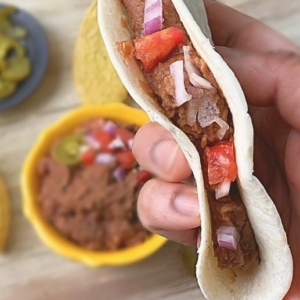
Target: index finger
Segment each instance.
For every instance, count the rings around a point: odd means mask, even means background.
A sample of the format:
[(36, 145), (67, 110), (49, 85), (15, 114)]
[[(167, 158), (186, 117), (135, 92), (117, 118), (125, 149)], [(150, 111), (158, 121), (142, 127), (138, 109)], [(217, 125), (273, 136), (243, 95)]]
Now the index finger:
[(286, 38), (263, 23), (255, 19), (237, 11), (225, 5), (213, 0), (204, 0), (208, 17), (209, 24), (212, 32), (213, 40), (216, 46), (222, 46), (232, 48), (237, 48), (249, 51), (267, 52), (273, 50), (284, 50), (299, 53), (299, 49), (296, 45)]

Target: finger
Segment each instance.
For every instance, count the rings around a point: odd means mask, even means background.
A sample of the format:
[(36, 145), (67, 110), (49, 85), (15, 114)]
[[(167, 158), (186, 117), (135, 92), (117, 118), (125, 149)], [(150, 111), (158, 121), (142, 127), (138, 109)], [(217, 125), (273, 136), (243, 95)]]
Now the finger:
[(289, 135), (286, 146), (285, 161), (285, 166), (287, 178), (290, 188), (291, 195), (291, 199), (294, 199), (294, 205), (293, 210), (296, 215), (300, 218), (300, 200), (299, 202), (300, 196), (300, 133), (292, 129)]
[(163, 179), (167, 181), (176, 182), (182, 181), (191, 175), (191, 170), (187, 162), (183, 153), (171, 134), (171, 133), (157, 123), (149, 123), (140, 128), (135, 137), (133, 145), (133, 153), (138, 162), (142, 167)]
[(255, 106), (264, 107), (276, 105), (281, 117), (290, 125), (300, 131), (300, 107), (299, 103), (300, 95), (300, 88), (299, 84), (300, 72), (300, 56), (293, 53), (281, 52), (258, 53), (248, 52), (241, 52), (233, 49), (218, 47), (218, 51), (235, 73), (245, 93), (248, 103)]
[(292, 208), (290, 212), (288, 220), (289, 222), (289, 231), (288, 231), (290, 246), (292, 252), (294, 263), (294, 270), (293, 281), (290, 289), (288, 293), (284, 299), (297, 299), (299, 295), (298, 288), (299, 290), (299, 284), (297, 284), (297, 280), (300, 275), (300, 265), (299, 246), (300, 236), (299, 231), (300, 209), (300, 144), (300, 133), (292, 129), (288, 137), (286, 148), (285, 163), (287, 179), (289, 184), (291, 197), (292, 201)]
[(139, 217), (144, 227), (150, 230), (150, 231), (158, 233), (170, 239), (187, 244), (194, 244), (196, 241), (198, 229), (197, 229), (200, 225), (199, 207), (196, 187), (178, 183), (169, 183), (156, 179), (152, 179), (145, 184), (140, 192), (137, 207)]
[(198, 228), (193, 228), (195, 229), (182, 230), (178, 231), (168, 230), (156, 230), (156, 232), (155, 233), (167, 238), (168, 239), (172, 241), (186, 245), (191, 245), (199, 247), (200, 239), (200, 229)]
[(266, 52), (272, 50), (282, 50), (299, 52), (298, 47), (286, 38), (284, 37), (261, 22), (243, 14), (225, 5), (212, 0), (205, 0), (206, 9), (207, 11), (209, 24), (211, 29), (214, 42), (216, 46), (227, 46), (225, 47), (244, 49), (254, 51)]

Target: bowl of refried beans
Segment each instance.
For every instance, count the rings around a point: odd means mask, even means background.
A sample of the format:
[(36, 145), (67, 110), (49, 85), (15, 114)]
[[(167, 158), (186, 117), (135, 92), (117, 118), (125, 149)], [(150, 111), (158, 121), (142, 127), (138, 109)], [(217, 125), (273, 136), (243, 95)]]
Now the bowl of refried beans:
[(131, 150), (134, 136), (139, 127), (149, 121), (148, 116), (142, 110), (130, 107), (123, 104), (116, 103), (108, 105), (80, 107), (68, 113), (41, 133), (36, 143), (26, 158), (22, 173), (22, 188), (24, 213), (43, 242), (52, 250), (65, 257), (92, 267), (107, 265), (124, 265), (137, 262), (153, 254), (164, 245), (166, 239), (158, 235), (151, 233), (144, 228), (139, 219), (136, 209), (136, 204), (139, 192), (145, 182), (151, 178), (151, 174), (139, 166), (132, 154)]

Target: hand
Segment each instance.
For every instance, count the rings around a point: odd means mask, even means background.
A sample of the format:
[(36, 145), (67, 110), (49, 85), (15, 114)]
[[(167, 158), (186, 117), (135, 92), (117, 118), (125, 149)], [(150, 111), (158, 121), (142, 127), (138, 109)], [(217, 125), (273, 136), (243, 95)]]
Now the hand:
[[(221, 4), (211, 0), (205, 1), (213, 38), (216, 48), (236, 74), (244, 90), (249, 106), (249, 112), (252, 118), (255, 136), (254, 141), (255, 150), (254, 157), (255, 175), (261, 180), (274, 202), (281, 216), (292, 252), (294, 263), (294, 279), (290, 290), (285, 299), (298, 299), (300, 292), (300, 84), (300, 49), (295, 45), (262, 23)], [(142, 127), (137, 134), (134, 143), (133, 152), (141, 166), (157, 175), (159, 179), (153, 179), (146, 183), (140, 194), (138, 202), (138, 210), (140, 218), (145, 227), (172, 240), (187, 244), (196, 244), (199, 233), (200, 220), (196, 188), (188, 184), (191, 171), (182, 152), (169, 132), (156, 123), (151, 123)]]

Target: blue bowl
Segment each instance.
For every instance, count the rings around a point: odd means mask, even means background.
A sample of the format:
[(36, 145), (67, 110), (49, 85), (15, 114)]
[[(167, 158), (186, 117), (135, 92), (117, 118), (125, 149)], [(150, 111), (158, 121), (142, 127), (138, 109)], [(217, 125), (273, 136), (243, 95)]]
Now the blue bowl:
[[(40, 25), (31, 15), (24, 11), (20, 9), (16, 8), (16, 12), (13, 14), (12, 19), (14, 25), (20, 26), (26, 29), (28, 33), (26, 38), (20, 40), (20, 41), (26, 49), (27, 53), (27, 57), (30, 59), (32, 69), (29, 77), (18, 85), (17, 89), (13, 95), (5, 99), (0, 101), (0, 111), (6, 110), (20, 103), (26, 99), (36, 88), (39, 84), (44, 74), (47, 67), (49, 53), (47, 40), (44, 31)], [(4, 7), (4, 4), (1, 4), (0, 7)]]

